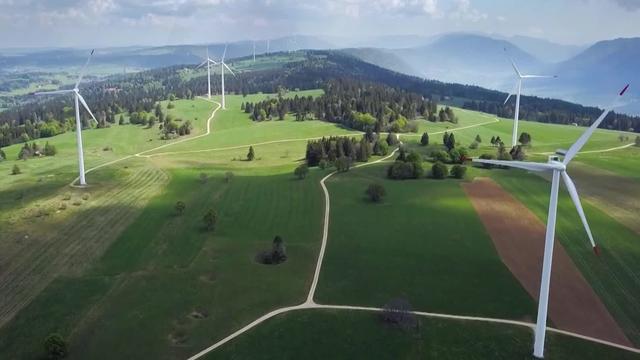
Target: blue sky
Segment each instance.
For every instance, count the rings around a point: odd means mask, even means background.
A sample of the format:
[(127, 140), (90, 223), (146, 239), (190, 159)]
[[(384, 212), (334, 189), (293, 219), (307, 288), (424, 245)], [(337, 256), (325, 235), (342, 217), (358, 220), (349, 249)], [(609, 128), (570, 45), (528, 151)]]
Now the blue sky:
[(477, 32), (509, 36), (524, 35), (548, 39), (559, 43), (584, 44), (604, 39), (640, 36), (640, 0), (530, 0), (526, 1), (488, 0), (187, 0), (0, 0), (0, 48), (15, 47), (79, 47), (96, 46), (153, 45), (214, 42), (247, 39), (259, 39), (297, 34), (359, 37), (403, 34), (430, 35), (454, 31)]

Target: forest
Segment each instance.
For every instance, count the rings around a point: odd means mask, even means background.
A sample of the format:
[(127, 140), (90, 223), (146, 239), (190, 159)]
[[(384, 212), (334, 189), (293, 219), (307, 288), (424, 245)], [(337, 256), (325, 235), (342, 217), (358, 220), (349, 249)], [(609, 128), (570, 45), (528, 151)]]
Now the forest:
[(438, 109), (437, 103), (420, 95), (385, 85), (351, 79), (335, 79), (327, 81), (322, 87), (325, 93), (318, 97), (282, 97), (282, 91), (278, 91), (278, 97), (269, 99), (256, 103), (242, 103), (242, 109), (255, 121), (262, 121), (276, 119), (283, 120), (287, 113), (292, 113), (297, 121), (302, 121), (308, 119), (316, 119), (341, 124), (346, 127), (363, 131), (372, 130), (377, 133), (382, 132), (417, 132), (417, 125), (412, 120), (420, 116), (433, 122), (440, 121), (457, 122), (457, 118), (450, 107)]

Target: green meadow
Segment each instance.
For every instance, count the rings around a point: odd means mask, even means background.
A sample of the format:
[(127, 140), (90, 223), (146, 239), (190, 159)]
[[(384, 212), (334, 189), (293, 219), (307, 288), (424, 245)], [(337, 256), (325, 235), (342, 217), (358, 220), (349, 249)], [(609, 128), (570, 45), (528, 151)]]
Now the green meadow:
[[(290, 116), (281, 121), (252, 122), (240, 109), (242, 102), (262, 100), (275, 94), (228, 95), (226, 111), (218, 110), (206, 137), (206, 122), (217, 105), (204, 99), (174, 100), (169, 113), (195, 125), (191, 136), (164, 142), (158, 129), (126, 124), (83, 131), (87, 169), (131, 156), (90, 172), (86, 190), (68, 187), (77, 175), (74, 131), (46, 139), (59, 150), (55, 157), (17, 161), (20, 144), (5, 148), (9, 160), (0, 163), (0, 228), (0, 253), (7, 258), (7, 274), (21, 274), (11, 281), (0, 276), (0, 289), (16, 286), (19, 290), (0, 302), (8, 311), (0, 313), (0, 358), (36, 359), (42, 356), (42, 341), (47, 334), (59, 331), (69, 342), (71, 359), (153, 358), (183, 360), (273, 309), (303, 303), (309, 290), (322, 237), (324, 197), (318, 181), (332, 170), (312, 169), (306, 179), (297, 180), (291, 172), (304, 158), (306, 139), (334, 135), (360, 136), (359, 132), (317, 120), (298, 122)], [(545, 220), (548, 184), (544, 179), (514, 171), (470, 169), (467, 179), (393, 181), (385, 179), (387, 161), (333, 176), (327, 183), (331, 202), (329, 237), (315, 300), (321, 303), (380, 307), (393, 298), (407, 298), (416, 310), (532, 321), (535, 316), (535, 299), (531, 299), (500, 260), (488, 236), (459, 183), (477, 176), (491, 176)], [(378, 355), (390, 358), (527, 358), (532, 337), (528, 330), (501, 325), (422, 319), (419, 333), (409, 334), (380, 325), (374, 313), (315, 310), (291, 313), (272, 319), (211, 354), (212, 358), (296, 358), (307, 345), (320, 359), (338, 353), (347, 358)], [(584, 205), (596, 237), (602, 240), (604, 257), (594, 260), (572, 206), (566, 197), (561, 198), (558, 237), (628, 335), (638, 344), (640, 316), (634, 301), (640, 292), (636, 267), (639, 254), (638, 236), (594, 204)], [(453, 131), (461, 146), (468, 146), (478, 134), (484, 140), (474, 154), (497, 151), (488, 143), (492, 135), (510, 140), (511, 121), (455, 108), (459, 124), (419, 122), (419, 134), (402, 134), (404, 144), (425, 154), (440, 147), (442, 131)], [(530, 132), (534, 141), (528, 152), (534, 160), (545, 159), (540, 153), (568, 147), (585, 129), (522, 121), (520, 130)], [(629, 354), (554, 334), (549, 343), (550, 358), (626, 358)], [(580, 155), (575, 161), (612, 171), (616, 176), (634, 179), (638, 149), (630, 148), (607, 153)], [(289, 258), (284, 264), (268, 266), (255, 262), (257, 253), (269, 249), (276, 234), (283, 237)], [(594, 150), (620, 146), (617, 132), (599, 130), (584, 149)], [(384, 184), (388, 194), (381, 204), (371, 204), (363, 192), (372, 181)], [(201, 217), (211, 208), (219, 215), (215, 231), (205, 231)], [(417, 143), (423, 130), (432, 133), (430, 147), (420, 147)], [(318, 96), (322, 91), (289, 92), (287, 96)], [(174, 207), (179, 200), (187, 204), (184, 214), (178, 215)], [(250, 144), (255, 148), (256, 160), (245, 161)], [(20, 288), (20, 279), (33, 280), (33, 288)], [(16, 163), (23, 174), (8, 175)]]

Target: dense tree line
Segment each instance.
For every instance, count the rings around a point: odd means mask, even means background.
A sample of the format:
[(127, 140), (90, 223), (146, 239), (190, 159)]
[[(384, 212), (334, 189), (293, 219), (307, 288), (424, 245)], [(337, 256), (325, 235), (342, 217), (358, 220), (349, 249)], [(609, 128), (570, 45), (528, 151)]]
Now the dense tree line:
[(431, 121), (447, 121), (456, 122), (457, 118), (449, 107), (438, 110), (437, 103), (420, 95), (385, 85), (346, 78), (329, 80), (322, 87), (325, 93), (318, 97), (304, 96), (284, 97), (280, 96), (255, 103), (243, 103), (242, 108), (255, 121), (271, 120), (277, 118), (282, 121), (287, 113), (292, 113), (298, 121), (309, 119), (318, 119), (341, 124), (350, 128), (361, 130), (404, 132), (416, 130), (415, 124), (410, 123), (420, 115)]
[[(324, 137), (321, 139), (308, 141), (305, 155), (305, 159), (309, 167), (319, 166), (324, 167), (335, 165), (340, 170), (348, 170), (343, 167), (337, 165), (339, 164), (344, 165), (352, 163), (356, 161), (361, 162), (366, 162), (374, 152), (374, 148), (379, 140), (377, 135), (369, 132), (359, 140), (354, 137)], [(379, 146), (377, 151), (382, 151)]]

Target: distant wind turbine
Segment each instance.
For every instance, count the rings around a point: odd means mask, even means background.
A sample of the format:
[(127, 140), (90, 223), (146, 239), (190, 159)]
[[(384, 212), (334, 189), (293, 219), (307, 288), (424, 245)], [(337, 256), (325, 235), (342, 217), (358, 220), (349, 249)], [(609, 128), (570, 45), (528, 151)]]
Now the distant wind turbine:
[(80, 102), (97, 124), (97, 121), (87, 104), (85, 100), (80, 93), (78, 87), (82, 80), (87, 67), (94, 53), (94, 50), (92, 50), (86, 62), (81, 70), (78, 78), (73, 89), (65, 90), (60, 90), (44, 92), (37, 92), (33, 94), (38, 96), (45, 95), (62, 94), (73, 93), (75, 102), (76, 132), (76, 137), (78, 157), (79, 177), (80, 185), (85, 186), (86, 184), (84, 162), (82, 138), (82, 126), (80, 118), (80, 109), (79, 104)]
[(211, 64), (215, 65), (219, 64), (214, 60), (210, 58), (208, 48), (207, 46), (206, 53), (206, 59), (199, 65), (195, 68), (199, 68), (205, 65), (206, 65), (207, 69), (208, 90), (208, 99), (211, 99)]
[(512, 95), (516, 95), (516, 101), (514, 118), (512, 134), (512, 139), (511, 146), (513, 147), (517, 145), (518, 129), (519, 114), (520, 102), (522, 83), (523, 79), (536, 78), (557, 78), (556, 74), (552, 76), (542, 75), (525, 75), (520, 72), (513, 59), (509, 59), (511, 63), (516, 75), (516, 82), (513, 90), (508, 95), (504, 103), (505, 105)]
[(235, 78), (236, 76), (235, 74), (231, 69), (225, 62), (226, 53), (227, 49), (227, 45), (225, 45), (224, 51), (221, 59), (219, 63), (221, 67), (221, 81), (222, 105), (222, 109), (224, 110), (226, 109), (225, 96), (225, 77), (224, 79), (225, 71), (225, 67)]
[[(554, 155), (550, 156), (547, 163), (475, 159), (472, 162), (518, 168), (538, 172), (552, 172), (552, 179), (546, 231), (543, 263), (538, 308), (537, 321), (535, 329), (534, 356), (538, 358), (543, 358), (550, 282), (554, 241), (560, 177), (562, 178), (579, 215), (595, 253), (599, 254), (598, 248), (595, 243), (578, 195), (575, 185), (567, 173), (567, 167), (571, 161), (578, 153), (593, 133), (613, 108), (619, 105), (618, 101), (630, 86), (626, 85), (618, 95), (612, 104), (605, 108), (602, 114), (594, 122), (567, 151), (560, 150)], [(564, 159), (560, 161), (558, 155), (563, 155)]]

